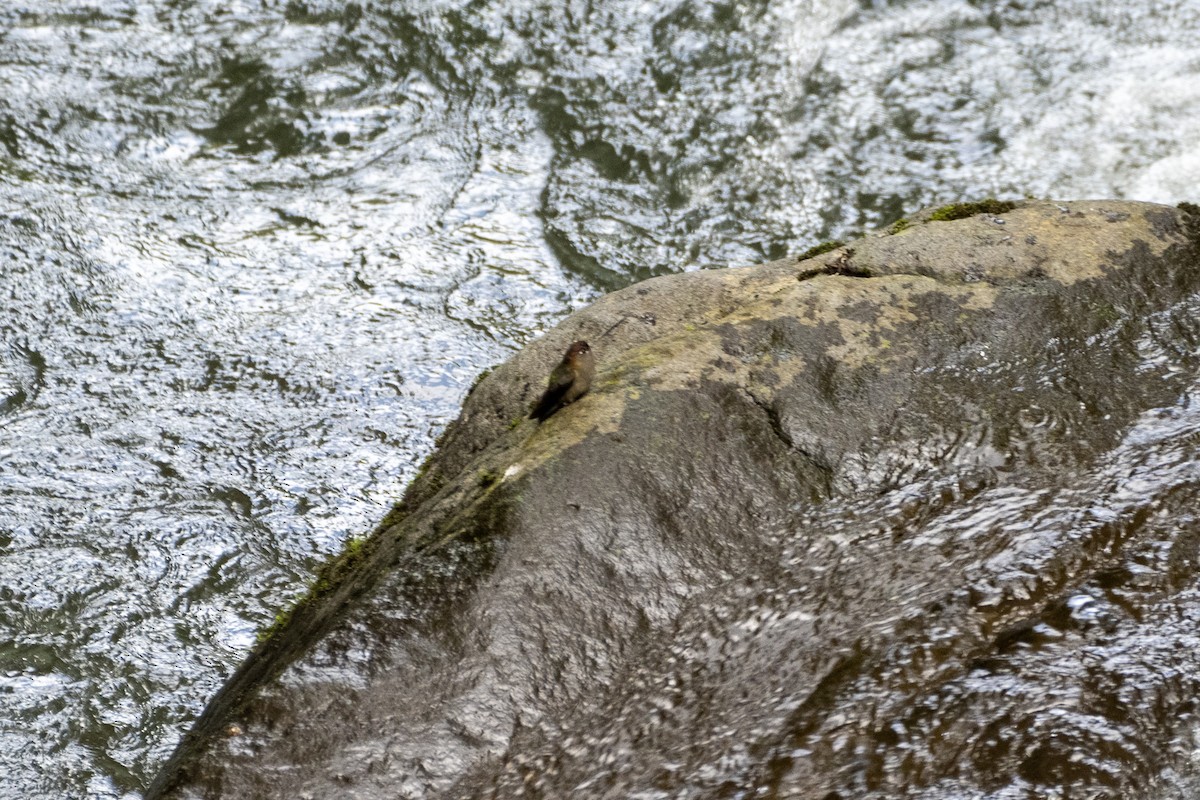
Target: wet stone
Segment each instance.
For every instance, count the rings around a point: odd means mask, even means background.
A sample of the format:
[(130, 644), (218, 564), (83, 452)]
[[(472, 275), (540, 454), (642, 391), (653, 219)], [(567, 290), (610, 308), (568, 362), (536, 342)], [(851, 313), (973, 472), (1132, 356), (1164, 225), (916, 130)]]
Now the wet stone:
[[(791, 259), (750, 269), (688, 273), (615, 293), (580, 311), (478, 383), (391, 527), (378, 531), (361, 566), (291, 617), (229, 682), (151, 792), (151, 797), (667, 797), (884, 798), (1153, 797), (1162, 785), (1182, 791), (1196, 781), (1192, 738), (1200, 680), (1200, 524), (1200, 383), (1191, 315), (1200, 286), (1200, 262), (1180, 210), (1129, 203), (1021, 204), (1002, 213), (908, 226), (902, 247), (920, 254), (920, 271), (909, 270), (886, 234), (849, 245), (871, 277)], [(519, 421), (566, 342), (590, 340), (599, 360), (592, 392), (539, 426)], [(998, 225), (1017, 242), (1002, 259), (978, 232)], [(614, 320), (653, 312), (653, 331)], [(981, 280), (964, 282), (960, 264), (979, 263)], [(1015, 255), (1043, 264), (1033, 282)]]

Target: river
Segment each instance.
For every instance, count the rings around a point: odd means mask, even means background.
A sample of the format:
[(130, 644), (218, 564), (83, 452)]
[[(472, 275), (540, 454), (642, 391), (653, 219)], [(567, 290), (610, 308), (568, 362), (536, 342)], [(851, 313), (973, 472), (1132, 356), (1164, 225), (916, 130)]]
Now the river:
[(526, 0), (376, 2), (165, 0), (153, 3), (13, 0), (0, 8), (0, 635), (0, 797), (136, 798), (191, 721), (282, 606), (306, 588), (314, 566), (372, 527), (398, 498), (477, 375), (601, 293), (668, 271), (753, 264), (887, 224), (924, 205), (985, 197), (1118, 197), (1171, 203), (1195, 198), (1200, 162), (1200, 1), (1115, 5), (1097, 0), (958, 2)]

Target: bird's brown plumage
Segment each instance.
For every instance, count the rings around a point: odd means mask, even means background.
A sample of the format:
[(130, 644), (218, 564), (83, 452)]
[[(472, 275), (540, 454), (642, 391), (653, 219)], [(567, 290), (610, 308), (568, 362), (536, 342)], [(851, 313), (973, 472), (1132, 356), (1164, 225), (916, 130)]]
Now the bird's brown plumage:
[(588, 391), (595, 372), (595, 359), (587, 342), (581, 340), (572, 343), (560, 363), (551, 373), (546, 390), (529, 415), (540, 422), (544, 421), (561, 408), (580, 398)]

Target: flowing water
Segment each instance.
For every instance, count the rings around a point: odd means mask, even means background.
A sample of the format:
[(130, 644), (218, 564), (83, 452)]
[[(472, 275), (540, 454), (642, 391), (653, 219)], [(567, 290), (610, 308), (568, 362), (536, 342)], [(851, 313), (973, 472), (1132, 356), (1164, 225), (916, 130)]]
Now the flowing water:
[(920, 205), (985, 196), (1112, 196), (1171, 202), (1187, 199), (1200, 178), (1200, 1), (1113, 6), (1100, 0), (870, 3), (830, 0), (633, 2), (629, 0), (345, 2), (165, 0), (156, 3), (13, 0), (0, 10), (0, 632), (0, 797), (134, 797), (276, 610), (304, 588), (315, 564), (370, 528), (397, 498), (477, 375), (599, 293), (664, 271), (754, 263), (890, 222)]

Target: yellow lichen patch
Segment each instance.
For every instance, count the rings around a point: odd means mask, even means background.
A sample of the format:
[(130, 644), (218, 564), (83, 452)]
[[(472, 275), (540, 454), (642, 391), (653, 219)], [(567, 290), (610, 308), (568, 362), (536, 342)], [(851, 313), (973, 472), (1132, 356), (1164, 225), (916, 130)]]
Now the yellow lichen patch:
[(1117, 201), (1035, 203), (1005, 212), (1002, 219), (987, 214), (914, 228), (909, 235), (870, 237), (853, 243), (852, 264), (876, 276), (886, 274), (929, 274), (945, 284), (976, 282), (1006, 283), (1036, 278), (1068, 285), (1084, 280), (1104, 277), (1117, 265), (1115, 258), (1129, 249), (1131, 242), (1143, 242), (1151, 255), (1158, 256), (1171, 244), (1156, 231), (1151, 220), (1147, 220), (1145, 206)]
[(605, 388), (594, 389), (581, 399), (557, 412), (533, 431), (519, 452), (520, 460), (502, 469), (503, 481), (537, 468), (555, 456), (593, 435), (618, 432), (628, 397), (624, 387), (609, 381)]
[[(1118, 222), (1099, 224), (1094, 219), (1101, 211), (1079, 217), (1067, 215), (1056, 219), (1039, 208), (1040, 213), (1026, 223), (1033, 230), (1038, 254), (1042, 257), (1039, 267), (1048, 277), (1066, 285), (1082, 280), (1103, 277), (1112, 267), (1112, 256), (1125, 251), (1131, 238), (1129, 225), (1142, 228), (1139, 234), (1152, 255), (1159, 256), (1170, 243), (1159, 239), (1153, 232), (1149, 223), (1140, 214)], [(1087, 227), (1087, 236), (1078, 235), (1079, 227)]]
[[(992, 306), (999, 290), (989, 284), (947, 285), (931, 278), (911, 275), (884, 276), (868, 279), (826, 274), (800, 283), (788, 274), (756, 287), (756, 298), (727, 311), (711, 308), (704, 327), (663, 336), (622, 353), (621, 365), (600, 378), (606, 395), (624, 391), (624, 400), (640, 397), (640, 391), (630, 380), (661, 392), (692, 389), (699, 378), (746, 386), (763, 385), (762, 370), (766, 367), (778, 385), (790, 383), (805, 370), (805, 360), (787, 351), (766, 351), (737, 358), (724, 353), (724, 337), (731, 328), (789, 320), (807, 327), (836, 331), (840, 344), (829, 345), (825, 354), (850, 368), (871, 364), (886, 371), (889, 363), (905, 354), (894, 349), (896, 342), (905, 340), (899, 328), (920, 322), (919, 307), (922, 296), (939, 293), (960, 304), (965, 312), (981, 310)], [(734, 281), (737, 275), (728, 275), (725, 280)], [(609, 416), (614, 425), (619, 416)]]
[(636, 375), (643, 384), (656, 390), (667, 391), (686, 389), (710, 367), (721, 352), (721, 337), (714, 329), (707, 328), (700, 332), (664, 337), (630, 351), (627, 355), (628, 363), (638, 369), (630, 371), (631, 376)]
[[(706, 380), (755, 389), (756, 396), (765, 398), (796, 380), (817, 356), (851, 369), (869, 366), (884, 373), (912, 357), (925, 343), (917, 336), (954, 336), (953, 327), (970, 327), (972, 317), (993, 307), (1003, 293), (1032, 280), (1066, 284), (1106, 274), (1132, 241), (1143, 241), (1152, 253), (1160, 254), (1170, 243), (1157, 235), (1141, 207), (1105, 202), (1031, 205), (1006, 212), (1002, 221), (989, 214), (945, 223), (914, 225), (903, 237), (883, 236), (856, 241), (843, 253), (848, 270), (818, 274), (785, 260), (757, 267), (668, 276), (619, 292), (607, 302), (631, 304), (642, 316), (626, 311), (625, 320), (651, 320), (642, 328), (626, 327), (621, 348), (610, 346), (589, 395), (532, 432), (522, 451), (520, 466), (527, 470), (584, 440), (590, 433), (617, 431), (628, 403), (649, 391), (690, 391)], [(612, 329), (612, 316), (599, 313), (607, 303), (600, 301), (588, 326), (603, 333)], [(812, 329), (812, 341), (806, 340), (804, 329)]]

